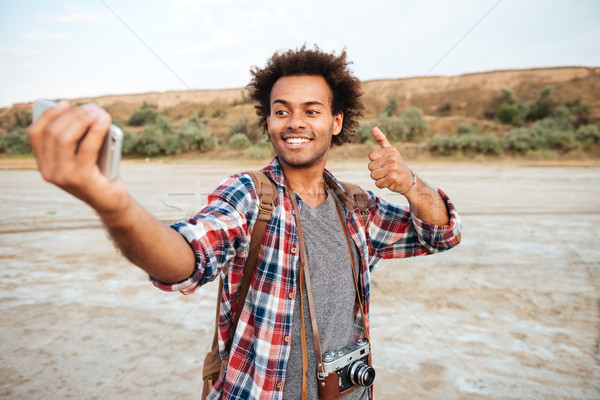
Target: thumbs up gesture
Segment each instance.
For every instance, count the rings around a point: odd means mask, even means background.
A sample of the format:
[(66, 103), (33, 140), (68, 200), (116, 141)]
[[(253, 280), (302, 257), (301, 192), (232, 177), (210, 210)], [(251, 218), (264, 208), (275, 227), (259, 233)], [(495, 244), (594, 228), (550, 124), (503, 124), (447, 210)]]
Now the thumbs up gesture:
[(380, 147), (370, 153), (369, 157), (371, 161), (368, 166), (371, 173), (370, 175), (378, 188), (387, 188), (393, 191), (404, 195), (408, 194), (414, 183), (414, 175), (411, 170), (407, 167), (398, 149), (392, 146), (383, 132), (379, 128), (375, 127), (370, 131)]

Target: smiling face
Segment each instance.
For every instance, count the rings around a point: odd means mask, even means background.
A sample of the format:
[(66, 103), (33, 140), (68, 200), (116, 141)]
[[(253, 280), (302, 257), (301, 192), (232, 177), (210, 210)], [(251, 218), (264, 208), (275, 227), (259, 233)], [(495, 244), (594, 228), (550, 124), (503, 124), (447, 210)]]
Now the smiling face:
[(274, 149), (283, 168), (307, 168), (315, 166), (324, 168), (333, 135), (338, 135), (342, 129), (343, 113), (333, 115), (331, 109), (332, 93), (325, 79), (321, 76), (306, 76), (286, 76), (277, 80), (271, 89), (270, 102), (271, 111), (267, 118), (268, 132)]

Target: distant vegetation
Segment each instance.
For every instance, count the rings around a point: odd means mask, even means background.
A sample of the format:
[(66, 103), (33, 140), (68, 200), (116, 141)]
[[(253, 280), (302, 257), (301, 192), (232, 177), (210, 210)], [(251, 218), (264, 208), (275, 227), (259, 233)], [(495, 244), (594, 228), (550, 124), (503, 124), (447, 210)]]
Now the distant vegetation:
[[(355, 144), (372, 143), (371, 127), (378, 125), (393, 143), (412, 143), (422, 150), (420, 154), (443, 157), (455, 156), (462, 157), (484, 156), (489, 157), (508, 156), (550, 158), (560, 157), (597, 158), (600, 154), (600, 130), (590, 119), (591, 105), (582, 104), (578, 97), (559, 100), (555, 98), (552, 85), (540, 89), (536, 100), (528, 102), (519, 100), (511, 89), (503, 89), (480, 117), (463, 117), (464, 121), (453, 127), (451, 131), (433, 128), (431, 123), (453, 117), (451, 103), (440, 104), (435, 115), (425, 115), (421, 109), (410, 105), (400, 109), (401, 103), (395, 95), (390, 95), (378, 113), (363, 121), (355, 136)], [(251, 105), (245, 100), (228, 108), (207, 108), (183, 115), (175, 109), (161, 111), (154, 105), (145, 103), (131, 113), (126, 122), (114, 120), (124, 131), (123, 154), (127, 157), (147, 157), (170, 156), (191, 152), (205, 153), (218, 149), (250, 158), (268, 158), (274, 154), (264, 134), (256, 125), (256, 116), (248, 117)], [(31, 113), (24, 111), (14, 112), (10, 120), (1, 121), (0, 153), (10, 155), (32, 153), (25, 129), (31, 123)], [(243, 114), (238, 107), (246, 107)]]

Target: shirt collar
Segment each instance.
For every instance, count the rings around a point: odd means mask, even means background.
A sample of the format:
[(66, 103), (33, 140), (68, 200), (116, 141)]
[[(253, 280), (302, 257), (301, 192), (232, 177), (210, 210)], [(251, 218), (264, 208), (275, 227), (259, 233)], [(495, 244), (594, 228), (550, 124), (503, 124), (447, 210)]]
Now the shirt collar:
[[(324, 171), (324, 179), (331, 189), (332, 188), (342, 201), (346, 209), (351, 210), (355, 207), (354, 202), (350, 193), (346, 192), (337, 179), (326, 169)], [(267, 175), (271, 180), (285, 192), (285, 180), (283, 172), (277, 156), (275, 156), (269, 164), (264, 167), (261, 171)]]

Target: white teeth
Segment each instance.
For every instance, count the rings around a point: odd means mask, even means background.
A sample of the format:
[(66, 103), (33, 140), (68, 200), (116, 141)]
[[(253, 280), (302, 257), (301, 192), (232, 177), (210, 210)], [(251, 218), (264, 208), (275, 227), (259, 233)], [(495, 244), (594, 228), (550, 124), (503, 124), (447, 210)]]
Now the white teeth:
[(301, 138), (290, 138), (286, 139), (286, 141), (287, 143), (295, 145), (299, 144), (308, 143), (309, 141), (309, 139)]

